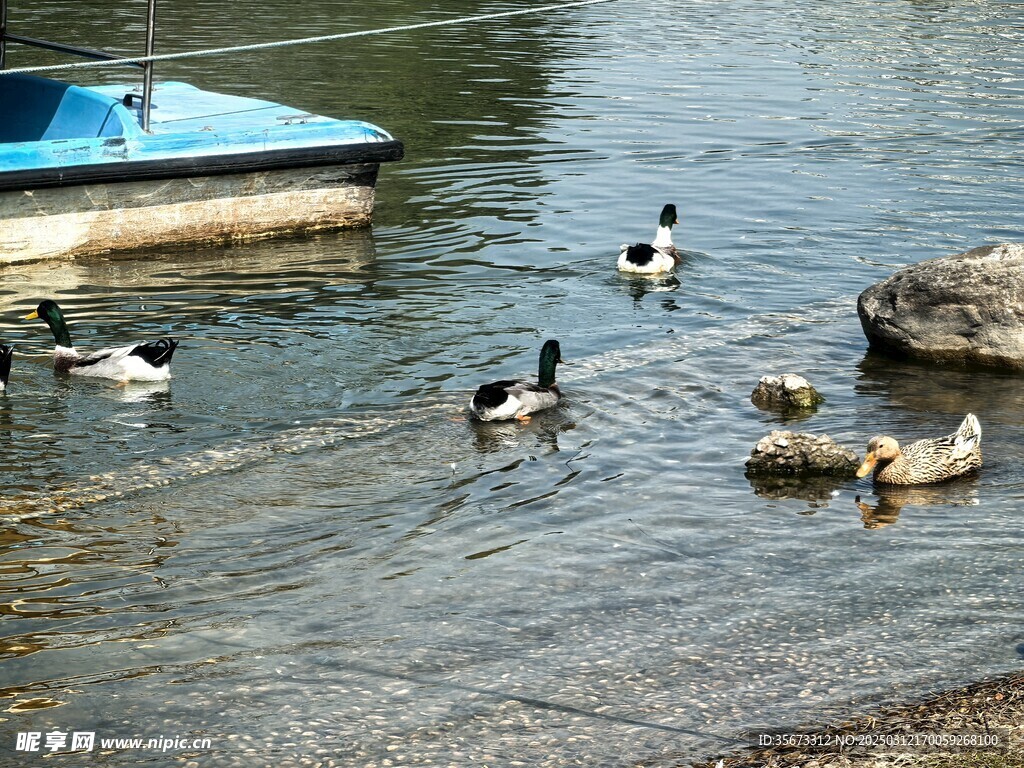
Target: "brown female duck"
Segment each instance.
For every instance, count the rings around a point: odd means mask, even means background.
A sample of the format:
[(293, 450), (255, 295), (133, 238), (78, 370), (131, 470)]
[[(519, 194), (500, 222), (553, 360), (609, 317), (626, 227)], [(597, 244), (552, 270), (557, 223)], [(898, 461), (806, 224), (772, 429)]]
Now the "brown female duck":
[(856, 474), (862, 478), (873, 471), (875, 482), (899, 485), (909, 485), (941, 482), (969, 473), (981, 467), (981, 426), (974, 414), (967, 414), (957, 431), (945, 437), (920, 440), (902, 449), (896, 440), (888, 436), (876, 436), (869, 442), (865, 459)]

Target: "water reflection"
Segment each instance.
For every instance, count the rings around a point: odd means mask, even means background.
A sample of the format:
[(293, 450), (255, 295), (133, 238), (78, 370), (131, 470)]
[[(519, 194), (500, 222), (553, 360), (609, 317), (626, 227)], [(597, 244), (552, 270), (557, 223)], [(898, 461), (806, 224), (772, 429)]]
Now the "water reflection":
[(840, 478), (832, 476), (809, 476), (805, 477), (789, 476), (768, 476), (747, 473), (747, 478), (754, 493), (760, 497), (770, 499), (796, 499), (810, 501), (826, 501), (832, 499), (840, 488), (849, 483), (849, 479)]
[(10, 440), (14, 438), (14, 434), (13, 430), (15, 425), (10, 395), (6, 392), (0, 392), (0, 437), (4, 440)]
[(876, 497), (873, 503), (868, 503), (859, 494), (855, 499), (855, 503), (861, 513), (861, 519), (866, 529), (879, 529), (896, 523), (904, 507), (934, 507), (938, 506), (969, 507), (976, 506), (980, 503), (977, 478), (971, 477), (928, 486), (889, 486), (882, 484), (875, 484), (874, 492)]
[(149, 382), (141, 381), (132, 381), (114, 389), (119, 401), (126, 404), (147, 403), (154, 406), (158, 409), (169, 410), (172, 406), (170, 381)]
[[(961, 417), (968, 412), (977, 413), (984, 429), (986, 413), (1000, 411), (1024, 420), (1024, 389), (1020, 385), (1019, 375), (988, 370), (972, 370), (907, 361), (893, 360), (881, 354), (868, 352), (857, 365), (858, 375), (854, 390), (861, 395), (883, 399), (902, 410), (932, 414), (936, 412)], [(937, 424), (938, 434), (945, 434), (953, 430)], [(884, 432), (884, 425), (879, 425), (879, 433)]]
[[(148, 622), (133, 616), (136, 606), (156, 600), (166, 585), (157, 574), (178, 543), (174, 525), (157, 514), (131, 518), (116, 524), (107, 519), (101, 527), (87, 521), (27, 519), (4, 515), (5, 530), (0, 539), (0, 591), (5, 619), (0, 637), (0, 658), (21, 657), (48, 650), (151, 637), (153, 628), (167, 623), (156, 612)], [(9, 677), (0, 697), (10, 697), (26, 690), (25, 685), (13, 685)]]
[(556, 452), (560, 451), (558, 439), (561, 434), (576, 428), (576, 424), (562, 406), (535, 414), (526, 425), (516, 421), (481, 422), (473, 419), (468, 419), (473, 435), (473, 447), (480, 453), (495, 453), (517, 448), (526, 448), (541, 447), (549, 451)]
[[(674, 274), (656, 276), (642, 277), (620, 275), (619, 283), (624, 291), (633, 299), (635, 305), (639, 307), (645, 296), (651, 293), (665, 293), (676, 291), (681, 285), (679, 278)], [(669, 299), (664, 299), (662, 305), (670, 311), (679, 307), (677, 304)]]
[(231, 310), (239, 321), (245, 313), (272, 305), (278, 316), (290, 319), (316, 308), (307, 305), (318, 291), (330, 286), (339, 291), (350, 284), (373, 292), (379, 275), (375, 269), (376, 247), (371, 229), (326, 234), (301, 240), (265, 241), (233, 245), (217, 249), (165, 250), (146, 255), (122, 254), (115, 257), (91, 257), (65, 263), (42, 262), (5, 267), (0, 295), (0, 336), (26, 339), (23, 355), (52, 350), (52, 338), (44, 327), (22, 323), (18, 314), (43, 297), (54, 298), (66, 309), (75, 346), (96, 347), (135, 328), (139, 332), (165, 329), (187, 338), (211, 321), (211, 314)]

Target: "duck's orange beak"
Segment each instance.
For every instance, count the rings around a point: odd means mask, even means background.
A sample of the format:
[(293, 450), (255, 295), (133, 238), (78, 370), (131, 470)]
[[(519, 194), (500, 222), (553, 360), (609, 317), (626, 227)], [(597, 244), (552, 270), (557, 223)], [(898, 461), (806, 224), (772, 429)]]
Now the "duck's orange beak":
[(859, 478), (862, 478), (872, 472), (877, 462), (877, 458), (873, 452), (869, 452), (865, 457), (864, 461), (858, 469), (855, 475)]
[(38, 319), (39, 315), (38, 315), (37, 311), (34, 310), (28, 315), (23, 318), (26, 320), (31, 320)]

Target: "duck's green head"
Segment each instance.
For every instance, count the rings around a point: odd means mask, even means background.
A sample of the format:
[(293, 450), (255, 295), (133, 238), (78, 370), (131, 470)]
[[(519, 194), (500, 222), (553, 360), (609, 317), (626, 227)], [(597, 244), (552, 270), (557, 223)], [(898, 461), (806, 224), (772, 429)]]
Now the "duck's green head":
[(679, 223), (677, 213), (676, 206), (672, 204), (666, 204), (662, 210), (659, 222), (659, 226), (671, 229), (673, 225)]
[(30, 320), (41, 318), (46, 322), (54, 336), (57, 345), (68, 348), (72, 347), (67, 325), (61, 310), (57, 303), (51, 300), (43, 300), (35, 310), (23, 319)]
[(563, 362), (560, 356), (560, 346), (558, 340), (547, 340), (543, 346), (540, 353), (538, 382), (541, 387), (551, 387), (555, 382), (556, 364)]

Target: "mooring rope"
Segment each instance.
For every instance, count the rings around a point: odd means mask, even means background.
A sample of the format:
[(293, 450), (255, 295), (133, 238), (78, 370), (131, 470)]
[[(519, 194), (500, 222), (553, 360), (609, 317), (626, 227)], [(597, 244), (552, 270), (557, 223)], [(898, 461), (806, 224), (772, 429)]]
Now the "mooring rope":
[(60, 70), (81, 69), (182, 59), (231, 53), (236, 53), (290, 46), (325, 42), (351, 38), (487, 21), (504, 18), (594, 5), (611, 2), (616, 0), (576, 0), (576, 1), (474, 16), (374, 29), (271, 42), (156, 55), (40, 66), (15, 68), (0, 70), (0, 75), (33, 73)]

